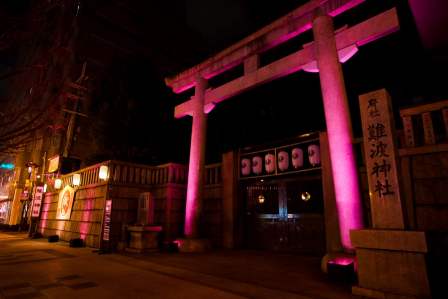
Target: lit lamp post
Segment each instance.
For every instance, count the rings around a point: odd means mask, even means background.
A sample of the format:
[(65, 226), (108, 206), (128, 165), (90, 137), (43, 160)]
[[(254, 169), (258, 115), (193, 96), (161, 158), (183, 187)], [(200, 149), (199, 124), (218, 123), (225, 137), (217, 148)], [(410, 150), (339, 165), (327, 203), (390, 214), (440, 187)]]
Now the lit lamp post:
[(27, 167), (28, 175), (27, 186), (28, 184), (28, 197), (25, 203), (23, 208), (22, 221), (27, 221), (29, 224), (28, 232), (30, 236), (33, 232), (37, 223), (32, 217), (33, 199), (36, 194), (37, 190), (36, 191), (37, 186), (35, 172), (38, 166), (35, 162), (28, 162), (25, 166)]

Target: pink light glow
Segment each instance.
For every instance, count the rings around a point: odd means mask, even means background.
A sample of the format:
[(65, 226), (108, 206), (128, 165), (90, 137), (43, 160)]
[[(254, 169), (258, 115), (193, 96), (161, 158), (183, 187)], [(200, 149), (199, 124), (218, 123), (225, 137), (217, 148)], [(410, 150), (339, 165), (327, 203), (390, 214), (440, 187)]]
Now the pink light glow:
[(340, 234), (343, 247), (348, 250), (353, 250), (350, 238), (350, 230), (357, 229), (361, 229), (363, 225), (361, 199), (355, 155), (352, 143), (352, 132), (350, 115), (341, 65), (340, 65), (334, 37), (334, 31), (331, 18), (323, 16), (315, 19), (313, 28), (317, 53), (320, 78), (328, 138), (335, 192), (337, 210), (338, 210)]
[(45, 196), (43, 200), (42, 207), (41, 215), (39, 225), (39, 231), (43, 236), (46, 227), (47, 227), (48, 216), (49, 210), (48, 212), (49, 206), (49, 205), (51, 202), (51, 198), (49, 195), (45, 194)]
[(351, 1), (329, 13), (330, 16), (334, 17), (358, 5), (364, 2), (366, 0), (355, 0)]
[(183, 242), (182, 240), (174, 240), (173, 243), (176, 244), (177, 248), (180, 248)]
[(84, 240), (85, 240), (86, 237), (89, 231), (89, 229), (91, 218), (91, 212), (93, 208), (94, 204), (93, 198), (89, 198), (84, 201), (84, 206), (85, 204), (83, 211), (80, 226), (80, 238)]
[(349, 256), (351, 257), (346, 256), (344, 257), (337, 257), (333, 258), (328, 261), (328, 264), (334, 264), (342, 266), (348, 266), (352, 264), (353, 264), (354, 270), (356, 273), (358, 270), (358, 264), (356, 256)]
[(347, 47), (338, 51), (339, 61), (342, 63), (344, 63), (354, 56), (358, 51), (358, 47), (356, 45), (352, 45), (352, 46)]
[(341, 107), (335, 107), (337, 105), (332, 105), (333, 107), (325, 107), (327, 118), (327, 127), (334, 184), (335, 188), (336, 202), (339, 218), (340, 233), (343, 246), (348, 249), (352, 249), (349, 232), (353, 229), (360, 229), (363, 227), (361, 202), (359, 191), (359, 186), (357, 168), (355, 161), (349, 125), (344, 117), (347, 111), (341, 111)]
[(353, 263), (354, 263), (354, 258), (344, 257), (338, 257), (333, 259), (332, 259), (327, 262), (330, 264), (335, 264), (345, 266), (349, 265)]
[(189, 237), (195, 235), (197, 228), (197, 221), (199, 209), (198, 203), (198, 199), (200, 195), (200, 164), (200, 152), (201, 148), (200, 127), (198, 123), (200, 121), (195, 114), (193, 116), (192, 136), (191, 138), (190, 155), (188, 176), (187, 189), (186, 207), (185, 216), (185, 226), (184, 231), (186, 236)]
[(192, 99), (193, 107), (193, 119), (191, 137), (189, 167), (188, 174), (187, 191), (184, 232), (186, 237), (198, 237), (198, 225), (201, 206), (202, 195), (203, 179), (205, 160), (206, 124), (206, 115), (204, 112), (204, 100), (207, 83), (204, 79), (198, 77), (196, 85), (195, 95)]

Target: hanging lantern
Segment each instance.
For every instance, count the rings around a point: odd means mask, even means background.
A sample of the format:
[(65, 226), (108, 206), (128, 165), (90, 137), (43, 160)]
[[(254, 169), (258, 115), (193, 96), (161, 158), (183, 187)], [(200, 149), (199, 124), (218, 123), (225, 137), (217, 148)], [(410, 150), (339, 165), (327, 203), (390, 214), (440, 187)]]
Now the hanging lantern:
[(244, 176), (246, 176), (250, 174), (251, 168), (251, 163), (250, 159), (246, 158), (245, 158), (241, 160), (241, 174)]
[(54, 188), (56, 189), (60, 189), (62, 185), (62, 180), (58, 178), (56, 180), (55, 178), (54, 184)]
[(108, 176), (108, 166), (104, 165), (103, 164), (100, 168), (99, 173), (99, 178), (102, 180), (107, 180)]
[(302, 192), (301, 195), (301, 199), (306, 202), (310, 200), (311, 198), (311, 194), (308, 192)]
[(287, 152), (285, 151), (280, 151), (278, 154), (278, 164), (280, 171), (284, 171), (288, 169), (289, 165), (289, 156)]
[(318, 145), (313, 144), (309, 146), (308, 147), (308, 156), (310, 164), (314, 167), (320, 164), (320, 150)]
[(260, 156), (256, 156), (252, 158), (252, 172), (257, 175), (260, 175), (262, 172), (262, 158)]
[(302, 167), (303, 167), (303, 150), (300, 148), (293, 148), (292, 151), (292, 164), (294, 168), (294, 169), (298, 169)]
[(263, 204), (265, 202), (265, 198), (263, 194), (260, 194), (257, 199), (258, 199), (258, 203)]
[(272, 154), (269, 154), (265, 155), (265, 169), (268, 174), (273, 173), (275, 170), (275, 156)]
[(79, 186), (81, 181), (81, 175), (79, 174), (74, 174), (73, 177), (73, 185), (75, 186)]

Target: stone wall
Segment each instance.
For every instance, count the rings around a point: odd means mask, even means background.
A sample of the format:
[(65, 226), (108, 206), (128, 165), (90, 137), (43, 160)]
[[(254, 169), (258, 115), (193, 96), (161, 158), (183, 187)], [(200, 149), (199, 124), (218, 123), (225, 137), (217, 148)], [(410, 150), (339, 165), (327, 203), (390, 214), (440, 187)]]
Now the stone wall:
[(223, 244), (223, 234), (222, 230), (223, 214), (222, 204), (223, 204), (222, 188), (222, 184), (211, 185), (205, 186), (204, 190), (203, 211), (203, 215), (201, 221), (201, 232), (203, 236), (211, 241), (214, 247), (221, 247)]
[(420, 152), (415, 152), (419, 149), (401, 149), (401, 170), (402, 196), (407, 216), (407, 223), (409, 228), (413, 230), (424, 231), (429, 251), (426, 260), (428, 267), (428, 271), (432, 292), (435, 294), (444, 292), (446, 288), (446, 279), (440, 273), (444, 272), (448, 266), (448, 260), (446, 253), (448, 250), (448, 151), (437, 151), (437, 145), (426, 148)]
[(56, 213), (59, 196), (59, 192), (54, 192), (46, 193), (43, 201), (40, 221), (38, 227), (38, 231), (46, 237), (53, 235), (58, 235), (61, 240), (68, 241), (73, 238), (81, 238), (85, 240), (85, 244), (90, 247), (99, 248), (100, 244), (104, 207), (106, 195), (107, 185), (103, 184), (78, 189), (75, 194), (73, 204), (70, 220), (60, 220), (56, 219)]
[(418, 230), (443, 231), (448, 232), (448, 152), (442, 152), (438, 153), (411, 156), (412, 166), (411, 164), (414, 189), (415, 211), (415, 218), (410, 221), (415, 221), (415, 225)]

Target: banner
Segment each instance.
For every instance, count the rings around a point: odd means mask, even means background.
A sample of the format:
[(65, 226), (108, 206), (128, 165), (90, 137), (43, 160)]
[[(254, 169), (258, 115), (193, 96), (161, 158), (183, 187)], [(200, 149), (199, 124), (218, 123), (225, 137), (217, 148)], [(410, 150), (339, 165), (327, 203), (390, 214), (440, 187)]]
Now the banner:
[(44, 187), (42, 186), (37, 186), (35, 189), (34, 197), (33, 201), (32, 210), (32, 217), (39, 217), (41, 206), (42, 205), (43, 191)]
[(63, 220), (68, 220), (70, 219), (71, 211), (73, 203), (74, 195), (74, 189), (71, 187), (67, 185), (59, 194), (59, 198), (57, 210), (56, 215), (56, 219)]

